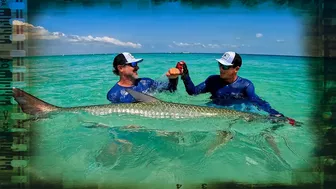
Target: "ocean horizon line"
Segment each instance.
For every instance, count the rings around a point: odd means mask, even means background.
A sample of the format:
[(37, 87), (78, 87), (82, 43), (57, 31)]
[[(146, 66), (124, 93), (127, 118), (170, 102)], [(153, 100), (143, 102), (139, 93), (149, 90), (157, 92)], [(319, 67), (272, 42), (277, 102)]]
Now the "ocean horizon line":
[[(96, 56), (101, 55), (115, 55), (120, 53), (121, 52), (117, 52), (113, 53), (94, 53), (76, 54), (64, 54), (46, 55), (42, 55), (26, 56), (26, 58), (33, 57), (50, 57), (69, 56), (83, 56), (92, 55)], [(222, 54), (224, 53), (212, 52), (135, 52), (131, 54)], [(263, 56), (273, 56), (290, 57), (317, 58), (323, 58), (322, 56), (306, 55), (291, 55), (273, 54), (254, 54), (244, 53), (240, 53), (240, 55), (244, 55)]]

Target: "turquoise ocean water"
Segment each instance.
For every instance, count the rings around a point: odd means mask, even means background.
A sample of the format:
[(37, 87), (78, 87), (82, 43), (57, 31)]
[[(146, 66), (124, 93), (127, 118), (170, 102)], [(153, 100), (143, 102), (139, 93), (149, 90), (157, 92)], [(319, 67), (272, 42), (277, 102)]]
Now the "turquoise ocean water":
[[(36, 155), (31, 158), (29, 172), (40, 180), (54, 180), (61, 179), (65, 185), (71, 186), (79, 183), (120, 184), (124, 185), (141, 184), (150, 185), (160, 188), (175, 188), (175, 184), (194, 185), (204, 183), (230, 181), (253, 183), (281, 183), (296, 184), (295, 171), (309, 169), (314, 166), (311, 158), (316, 142), (311, 123), (311, 118), (316, 108), (316, 92), (313, 88), (314, 78), (311, 74), (311, 64), (310, 58), (278, 56), (242, 55), (243, 63), (239, 75), (252, 81), (259, 96), (270, 103), (272, 107), (287, 116), (303, 122), (304, 126), (297, 128), (288, 125), (270, 133), (279, 149), (281, 157), (273, 150), (261, 133), (264, 129), (272, 126), (258, 123), (238, 123), (232, 126), (233, 139), (210, 155), (206, 156), (207, 149), (216, 136), (215, 129), (226, 128), (228, 123), (220, 119), (163, 120), (140, 117), (131, 115), (121, 116), (90, 116), (83, 114), (62, 113), (36, 122), (32, 126), (34, 141), (33, 145)], [(109, 103), (106, 98), (106, 93), (119, 80), (112, 72), (112, 61), (115, 55), (89, 55), (67, 56), (31, 57), (27, 59), (26, 85), (23, 89), (41, 99), (55, 105), (68, 107)], [(215, 58), (219, 58), (222, 54), (133, 54), (144, 59), (138, 72), (140, 76), (161, 80), (167, 80), (164, 74), (170, 67), (174, 67), (177, 61), (183, 60), (187, 63), (191, 77), (196, 85), (211, 75), (220, 73)], [(158, 93), (152, 95), (166, 101), (202, 105), (209, 101), (209, 94), (194, 96), (188, 96), (180, 79), (177, 93)], [(120, 129), (130, 125), (144, 127), (139, 131)], [(316, 180), (318, 176), (307, 175), (304, 181), (309, 182)], [(89, 125), (104, 125), (111, 128), (87, 128)], [(178, 133), (178, 135), (165, 136), (163, 132)]]

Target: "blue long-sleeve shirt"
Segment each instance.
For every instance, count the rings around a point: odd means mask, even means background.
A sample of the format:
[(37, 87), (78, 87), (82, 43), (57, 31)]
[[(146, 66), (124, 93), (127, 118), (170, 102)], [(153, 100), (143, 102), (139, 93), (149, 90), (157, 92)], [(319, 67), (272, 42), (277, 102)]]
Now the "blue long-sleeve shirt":
[(263, 100), (257, 95), (255, 93), (255, 89), (253, 83), (247, 79), (238, 76), (236, 80), (232, 84), (227, 83), (222, 79), (221, 79), (219, 75), (212, 75), (208, 77), (205, 81), (196, 86), (194, 84), (188, 75), (182, 78), (184, 83), (186, 90), (189, 95), (197, 95), (203, 93), (211, 93), (212, 104), (223, 106), (228, 106), (236, 104), (247, 103), (247, 104), (252, 103), (257, 107), (267, 112), (272, 115), (281, 114), (277, 111), (271, 107), (269, 103)]
[(145, 93), (160, 92), (167, 91), (173, 92), (177, 89), (177, 85), (178, 79), (169, 79), (169, 82), (161, 82), (148, 78), (138, 78), (133, 87), (125, 87), (121, 86), (117, 83), (108, 91), (107, 95), (107, 99), (112, 103), (131, 103), (136, 101), (125, 89), (129, 88), (130, 89), (140, 92)]

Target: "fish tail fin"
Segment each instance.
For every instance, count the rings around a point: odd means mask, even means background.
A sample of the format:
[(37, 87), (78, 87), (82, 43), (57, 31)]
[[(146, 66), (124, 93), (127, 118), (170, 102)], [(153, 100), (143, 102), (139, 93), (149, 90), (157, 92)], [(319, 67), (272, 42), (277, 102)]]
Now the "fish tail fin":
[(45, 114), (56, 110), (60, 108), (44, 101), (30, 94), (29, 94), (22, 90), (17, 88), (13, 88), (13, 96), (15, 100), (19, 105), (24, 113), (32, 115), (43, 114)]

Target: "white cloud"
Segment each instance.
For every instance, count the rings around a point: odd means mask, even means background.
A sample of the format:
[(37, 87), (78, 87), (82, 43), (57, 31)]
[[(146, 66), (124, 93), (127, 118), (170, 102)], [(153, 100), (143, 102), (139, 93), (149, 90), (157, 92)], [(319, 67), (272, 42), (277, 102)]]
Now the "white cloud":
[(278, 42), (284, 42), (284, 40), (280, 39), (275, 40)]
[(52, 40), (58, 39), (64, 34), (60, 32), (50, 32), (43, 27), (39, 26), (35, 26), (31, 24), (22, 22), (23, 21), (14, 20), (13, 23), (13, 25), (18, 25), (25, 26), (24, 34), (29, 36), (28, 39), (35, 39)]
[(66, 35), (64, 33), (58, 32), (52, 32), (52, 35), (55, 36), (65, 37)]
[(50, 32), (43, 27), (39, 26), (35, 26), (31, 24), (22, 22), (23, 21), (14, 20), (12, 25), (22, 25), (26, 26), (25, 31), (25, 35), (28, 35), (28, 39), (50, 40), (55, 40), (62, 39), (71, 42), (82, 43), (86, 43), (95, 42), (113, 44), (113, 45), (129, 47), (136, 48), (140, 48), (143, 46), (142, 45), (138, 43), (128, 42), (124, 42), (114, 38), (106, 36), (100, 37), (96, 37), (89, 35), (89, 36), (67, 35), (61, 32)]
[(256, 36), (258, 38), (260, 38), (264, 35), (261, 33), (257, 33)]
[(175, 46), (184, 47), (195, 47), (210, 48), (218, 48), (221, 46), (217, 44), (207, 44), (197, 43), (199, 42), (195, 43), (189, 43), (177, 42), (173, 41), (173, 43)]
[(221, 47), (217, 44), (208, 44), (208, 47), (213, 48), (218, 48)]
[(88, 36), (81, 36), (75, 35), (71, 35), (66, 37), (68, 41), (73, 42), (79, 43), (82, 42), (86, 43), (93, 42), (97, 42), (108, 43), (113, 44), (119, 46), (124, 46), (136, 48), (141, 48), (142, 46), (141, 44), (137, 43), (127, 42), (123, 42), (117, 39), (109, 37), (103, 36), (105, 37), (94, 37), (90, 35)]
[[(250, 45), (244, 44), (238, 45), (240, 44), (214, 44), (208, 43), (210, 44), (194, 43), (189, 43), (177, 42), (173, 41), (173, 43), (175, 46), (182, 47), (195, 47), (212, 48), (235, 48), (246, 47), (250, 47)], [(173, 45), (167, 45), (171, 48), (173, 48)]]
[(186, 43), (181, 43), (183, 42), (178, 43), (174, 41), (172, 42), (177, 46), (194, 46), (192, 44)]

